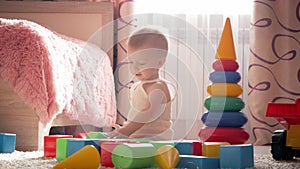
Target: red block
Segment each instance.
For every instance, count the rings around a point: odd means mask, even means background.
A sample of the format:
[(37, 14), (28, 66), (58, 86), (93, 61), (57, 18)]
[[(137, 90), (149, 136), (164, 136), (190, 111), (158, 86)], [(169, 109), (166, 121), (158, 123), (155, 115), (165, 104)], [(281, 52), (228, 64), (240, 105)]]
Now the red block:
[(56, 156), (56, 139), (59, 138), (73, 138), (73, 136), (71, 135), (51, 135), (47, 136), (44, 136), (44, 157), (55, 158)]
[(200, 156), (202, 156), (202, 142), (198, 141), (200, 142), (193, 142), (193, 155)]
[(124, 143), (128, 143), (128, 141), (123, 141), (122, 139), (122, 141), (102, 140), (100, 145), (101, 149), (101, 156), (100, 154), (101, 160), (101, 166), (106, 167), (114, 168), (114, 164), (112, 162), (112, 152), (116, 146), (117, 146)]
[(78, 138), (82, 138), (85, 139), (87, 137), (88, 133), (78, 133), (76, 137)]

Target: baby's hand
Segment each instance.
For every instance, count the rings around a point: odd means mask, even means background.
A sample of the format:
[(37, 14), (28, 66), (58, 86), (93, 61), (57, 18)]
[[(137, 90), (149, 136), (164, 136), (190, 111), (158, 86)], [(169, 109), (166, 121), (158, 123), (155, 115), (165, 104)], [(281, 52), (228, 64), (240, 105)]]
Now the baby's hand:
[(118, 129), (117, 129), (113, 130), (113, 131), (108, 133), (108, 138), (111, 139), (116, 138), (118, 134), (119, 134)]
[(121, 126), (117, 124), (114, 124), (112, 127), (116, 129), (117, 129), (121, 128)]
[(115, 129), (113, 131), (108, 133), (108, 138), (110, 139), (117, 138), (115, 139), (122, 138), (129, 138), (125, 136), (120, 133), (119, 132), (120, 128), (121, 130), (121, 126), (117, 124), (113, 125), (113, 126)]

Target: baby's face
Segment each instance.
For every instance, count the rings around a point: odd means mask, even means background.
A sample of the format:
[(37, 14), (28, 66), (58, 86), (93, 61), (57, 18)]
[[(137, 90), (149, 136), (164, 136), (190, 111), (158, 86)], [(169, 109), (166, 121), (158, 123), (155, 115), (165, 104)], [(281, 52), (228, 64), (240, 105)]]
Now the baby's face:
[(157, 74), (159, 70), (163, 65), (165, 61), (166, 52), (160, 49), (154, 48), (141, 48), (137, 49), (128, 47), (128, 59), (130, 63), (130, 70), (132, 74), (136, 76), (139, 80), (144, 80), (151, 79), (152, 76)]

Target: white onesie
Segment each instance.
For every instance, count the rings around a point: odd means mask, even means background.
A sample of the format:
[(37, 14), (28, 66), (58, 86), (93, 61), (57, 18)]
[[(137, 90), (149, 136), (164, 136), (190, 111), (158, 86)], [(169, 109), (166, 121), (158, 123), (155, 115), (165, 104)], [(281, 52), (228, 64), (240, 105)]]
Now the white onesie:
[[(143, 86), (146, 83), (162, 82), (167, 84), (170, 94), (172, 93), (169, 87), (173, 87), (175, 93), (176, 92), (175, 87), (173, 84), (165, 80), (159, 79), (152, 80), (137, 82), (130, 88), (130, 94), (129, 96), (131, 107), (130, 111), (128, 115), (128, 120), (136, 122), (145, 123), (142, 127), (137, 130), (130, 135), (129, 138), (145, 138), (153, 140), (170, 140), (173, 138), (173, 134), (171, 116), (171, 104), (175, 97), (174, 93), (169, 102), (160, 105), (160, 107), (155, 109), (155, 111), (149, 111), (145, 110), (151, 106), (148, 95), (145, 90)], [(163, 97), (164, 93), (161, 91), (156, 91), (152, 91)]]

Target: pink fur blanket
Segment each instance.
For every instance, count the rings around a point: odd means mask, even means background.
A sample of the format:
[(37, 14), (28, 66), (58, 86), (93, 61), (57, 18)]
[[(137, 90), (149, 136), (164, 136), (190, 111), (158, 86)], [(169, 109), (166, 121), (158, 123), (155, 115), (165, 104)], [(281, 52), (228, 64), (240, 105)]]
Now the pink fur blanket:
[(54, 32), (36, 23), (24, 20), (9, 20), (0, 18), (0, 79), (7, 81), (12, 85), (14, 89), (24, 100), (29, 105), (34, 108), (42, 124), (47, 125), (53, 120), (55, 116), (61, 113), (65, 113), (71, 120), (78, 120), (85, 124), (91, 124), (99, 127), (108, 126), (114, 124), (116, 119), (116, 104), (114, 83), (114, 79), (109, 58), (101, 49), (89, 43), (69, 38)]

